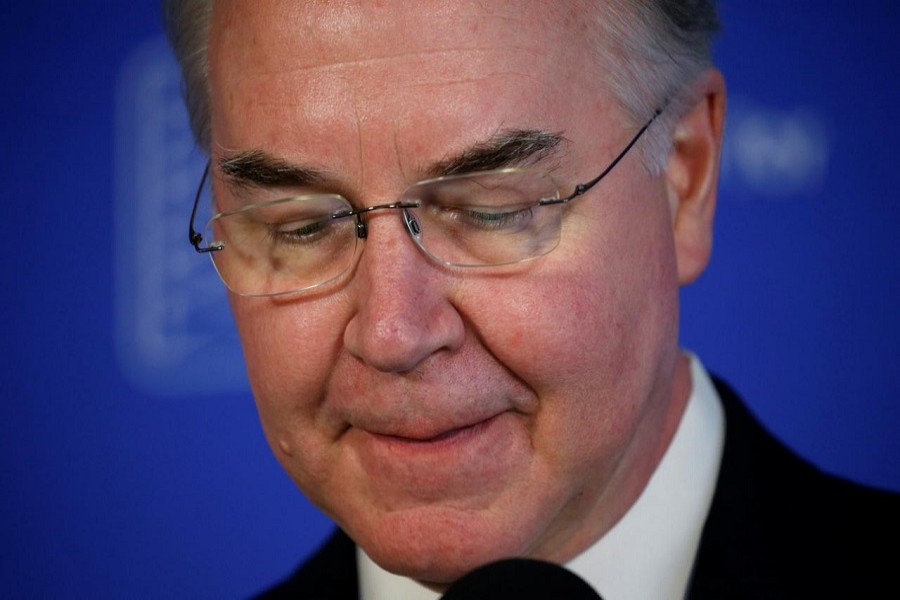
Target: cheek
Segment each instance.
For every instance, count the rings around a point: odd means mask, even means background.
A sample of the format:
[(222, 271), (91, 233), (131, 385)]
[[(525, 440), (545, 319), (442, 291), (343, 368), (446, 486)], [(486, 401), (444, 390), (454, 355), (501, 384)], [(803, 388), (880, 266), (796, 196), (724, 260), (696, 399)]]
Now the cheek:
[(264, 432), (278, 459), (283, 463), (311, 448), (329, 434), (328, 430), (317, 428), (317, 414), (324, 397), (328, 376), (340, 350), (342, 328), (339, 322), (343, 313), (337, 301), (328, 298), (310, 301), (286, 301), (232, 296), (230, 300), (242, 345), (249, 378)]
[[(637, 209), (622, 203), (604, 207), (603, 221), (592, 215), (571, 215), (585, 225), (565, 230), (562, 245), (520, 277), (508, 279), (486, 295), (493, 299), (502, 298), (502, 302), (472, 302), (471, 322), (476, 323), (486, 346), (503, 363), (541, 398), (541, 417), (534, 420), (534, 437), (559, 451), (605, 453), (596, 446), (614, 447), (629, 435), (650, 404), (663, 402), (663, 386), (677, 350), (677, 278), (666, 206), (639, 199)], [(569, 446), (559, 440), (572, 440)]]
[(604, 269), (564, 269), (551, 267), (547, 275), (530, 277), (520, 286), (512, 282), (488, 296), (492, 302), (472, 302), (470, 318), (486, 345), (499, 361), (524, 380), (541, 396), (557, 393), (562, 386), (592, 388), (595, 393), (616, 387), (612, 383), (650, 361), (661, 345), (674, 343), (677, 305), (671, 267), (638, 270), (608, 263)]

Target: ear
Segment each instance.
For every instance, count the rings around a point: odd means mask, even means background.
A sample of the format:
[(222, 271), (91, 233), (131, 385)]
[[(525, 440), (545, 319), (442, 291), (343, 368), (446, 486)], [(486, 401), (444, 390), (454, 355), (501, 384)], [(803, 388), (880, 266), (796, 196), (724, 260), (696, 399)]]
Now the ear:
[(672, 217), (679, 283), (684, 285), (693, 281), (703, 272), (709, 261), (711, 252), (720, 158), (722, 146), (726, 99), (725, 82), (720, 72), (711, 69), (696, 79), (692, 93), (693, 103), (673, 129), (673, 148), (669, 156), (665, 176), (667, 191)]

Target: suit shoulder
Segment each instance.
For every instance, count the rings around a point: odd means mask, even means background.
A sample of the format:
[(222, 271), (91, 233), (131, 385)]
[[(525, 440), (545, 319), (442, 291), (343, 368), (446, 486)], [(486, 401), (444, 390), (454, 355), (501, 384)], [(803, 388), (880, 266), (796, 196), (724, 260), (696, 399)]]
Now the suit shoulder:
[[(791, 597), (791, 593), (833, 592), (837, 590), (851, 590), (861, 582), (882, 582), (900, 559), (895, 543), (900, 534), (900, 495), (870, 488), (827, 474), (799, 456), (766, 431), (726, 383), (715, 380), (726, 416), (726, 440), (716, 491), (703, 532), (695, 569), (695, 590), (718, 591), (744, 589), (749, 595), (735, 597)], [(717, 593), (698, 594), (694, 597), (717, 597)], [(773, 591), (790, 593), (780, 596)], [(887, 542), (885, 551), (880, 541)]]
[(358, 596), (358, 581), (355, 554), (355, 546), (351, 539), (341, 530), (336, 530), (314, 554), (306, 561), (288, 578), (256, 597), (261, 600), (274, 600), (302, 598), (312, 600), (355, 600)]

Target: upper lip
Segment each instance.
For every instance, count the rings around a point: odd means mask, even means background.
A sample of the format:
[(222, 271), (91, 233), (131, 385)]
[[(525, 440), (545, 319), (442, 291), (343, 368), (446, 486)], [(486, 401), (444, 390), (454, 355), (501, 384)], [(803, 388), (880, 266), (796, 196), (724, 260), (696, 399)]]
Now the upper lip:
[(418, 442), (433, 442), (449, 436), (455, 433), (477, 425), (487, 420), (487, 419), (468, 425), (447, 429), (435, 434), (422, 437), (415, 435), (393, 435), (389, 436), (399, 439)]

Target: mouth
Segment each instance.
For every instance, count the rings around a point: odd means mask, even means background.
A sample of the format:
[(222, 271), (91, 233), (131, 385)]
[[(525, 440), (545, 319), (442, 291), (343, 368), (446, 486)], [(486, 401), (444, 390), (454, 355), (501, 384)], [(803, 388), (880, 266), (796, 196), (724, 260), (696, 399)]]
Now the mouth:
[(511, 411), (503, 411), (466, 424), (425, 431), (396, 430), (389, 433), (351, 429), (345, 440), (362, 472), (365, 480), (380, 504), (398, 508), (434, 503), (445, 503), (452, 500), (463, 502), (488, 495), (505, 485), (509, 475), (516, 472), (516, 466), (527, 453), (528, 446), (519, 421)]
[(387, 431), (359, 428), (351, 437), (363, 445), (362, 455), (372, 460), (397, 461), (407, 465), (437, 465), (444, 461), (446, 467), (451, 462), (466, 460), (475, 463), (482, 461), (491, 448), (503, 445), (516, 421), (510, 411), (504, 411), (472, 420), (462, 425), (457, 424), (416, 428), (412, 427)]
[(388, 443), (393, 443), (417, 445), (423, 445), (438, 444), (457, 440), (476, 435), (483, 429), (489, 426), (490, 423), (500, 415), (498, 414), (474, 422), (466, 425), (448, 428), (433, 434), (385, 434), (373, 432), (368, 432), (377, 438), (381, 438)]

